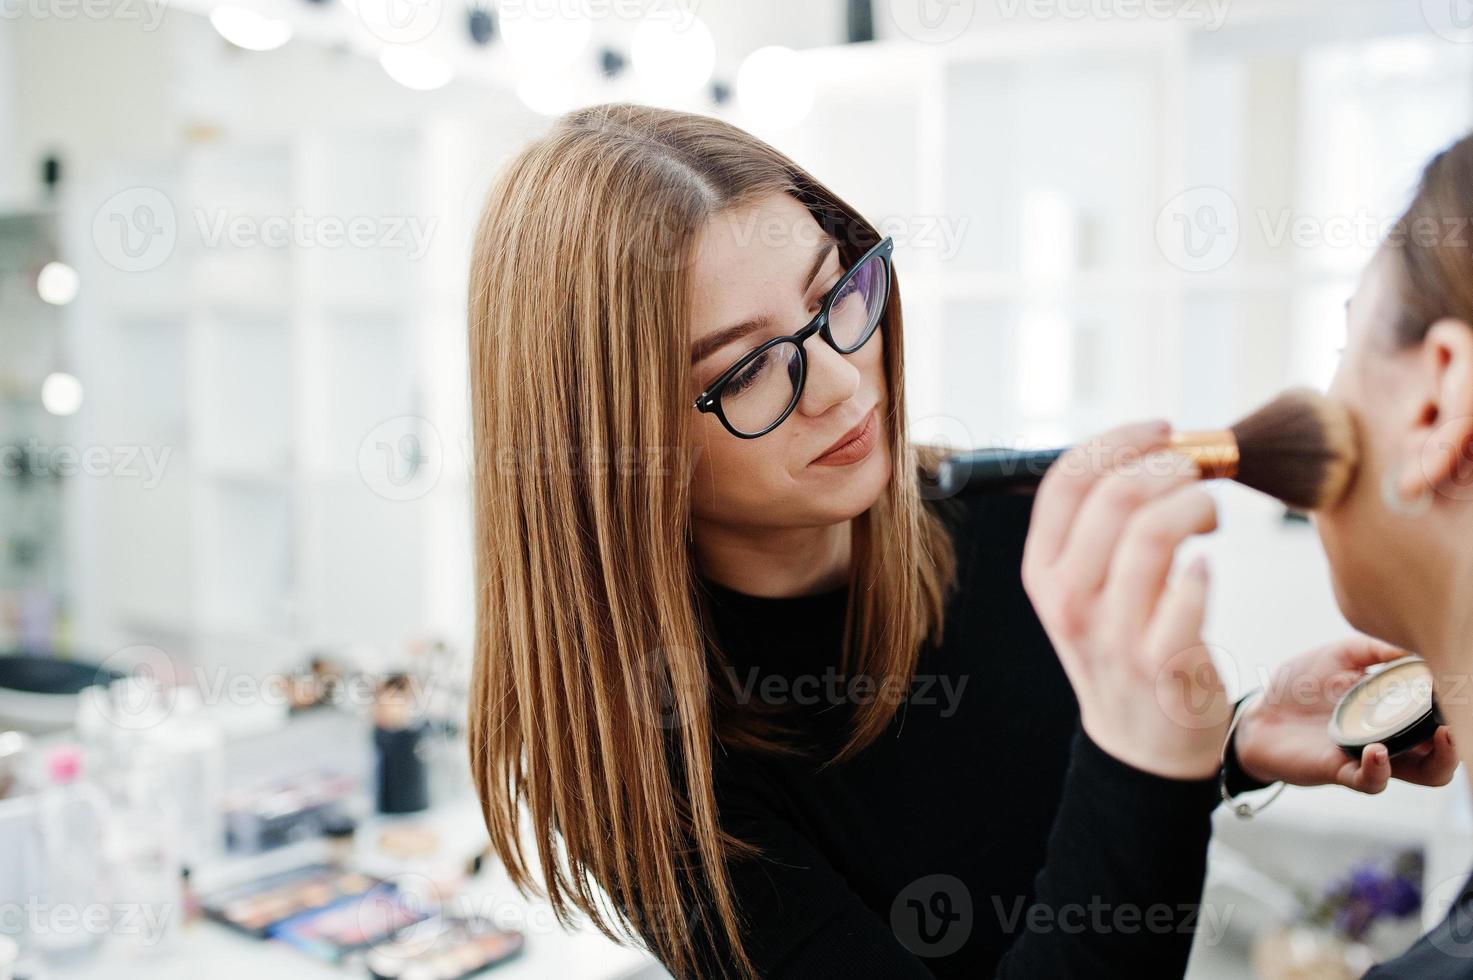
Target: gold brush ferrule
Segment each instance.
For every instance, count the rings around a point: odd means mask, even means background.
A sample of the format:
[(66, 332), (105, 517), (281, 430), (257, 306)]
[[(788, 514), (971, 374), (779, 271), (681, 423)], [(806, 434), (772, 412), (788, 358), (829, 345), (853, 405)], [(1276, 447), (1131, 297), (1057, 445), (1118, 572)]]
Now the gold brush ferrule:
[(1204, 479), (1219, 478), (1232, 479), (1237, 475), (1240, 457), (1237, 441), (1231, 430), (1207, 430), (1191, 432), (1173, 432), (1170, 437), (1170, 445), (1173, 450), (1191, 458), (1199, 468)]

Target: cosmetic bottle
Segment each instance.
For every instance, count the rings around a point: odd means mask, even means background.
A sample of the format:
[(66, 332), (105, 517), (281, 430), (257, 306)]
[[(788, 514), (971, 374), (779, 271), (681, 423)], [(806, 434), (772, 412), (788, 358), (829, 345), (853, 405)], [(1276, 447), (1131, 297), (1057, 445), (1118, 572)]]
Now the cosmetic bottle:
[(35, 948), (51, 965), (70, 964), (92, 956), (109, 930), (110, 901), (107, 894), (104, 856), (100, 845), (110, 816), (103, 794), (82, 778), (82, 755), (80, 747), (68, 744), (54, 747), (45, 759), (45, 783), (36, 800), (36, 902), (29, 919)]

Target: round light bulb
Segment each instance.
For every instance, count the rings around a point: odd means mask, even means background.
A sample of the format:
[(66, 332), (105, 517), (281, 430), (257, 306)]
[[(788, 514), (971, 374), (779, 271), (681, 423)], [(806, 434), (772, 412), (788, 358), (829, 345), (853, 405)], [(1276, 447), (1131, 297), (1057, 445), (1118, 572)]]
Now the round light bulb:
[(716, 64), (715, 42), (710, 30), (699, 18), (693, 18), (683, 30), (673, 19), (658, 17), (644, 20), (636, 29), (631, 44), (631, 58), (634, 71), (641, 81), (660, 95), (686, 95), (698, 91), (710, 81)]
[(592, 38), (593, 26), (581, 2), (570, 3), (566, 0), (521, 0), (516, 5), (503, 5), (500, 14), (500, 31), (508, 51), (516, 61), (539, 70), (566, 66), (582, 55)]
[(752, 51), (739, 66), (736, 81), (736, 96), (741, 109), (763, 125), (775, 129), (791, 128), (803, 120), (811, 110), (815, 99), (815, 83), (805, 60), (794, 50), (779, 46), (769, 46)]
[(286, 20), (267, 17), (254, 10), (240, 6), (226, 4), (213, 8), (208, 19), (221, 36), (231, 43), (246, 50), (259, 51), (268, 51), (283, 46), (292, 37), (292, 27)]
[(36, 287), (40, 298), (49, 304), (61, 306), (71, 303), (78, 293), (80, 281), (77, 271), (64, 262), (50, 261), (45, 264), (38, 273)]
[(70, 416), (78, 410), (83, 400), (83, 388), (81, 382), (73, 375), (63, 372), (53, 372), (43, 380), (41, 391), (42, 404), (46, 411), (58, 416)]
[(396, 46), (384, 47), (378, 60), (386, 73), (398, 83), (413, 90), (427, 91), (439, 88), (448, 83), (454, 76), (453, 66), (446, 60), (412, 48)]

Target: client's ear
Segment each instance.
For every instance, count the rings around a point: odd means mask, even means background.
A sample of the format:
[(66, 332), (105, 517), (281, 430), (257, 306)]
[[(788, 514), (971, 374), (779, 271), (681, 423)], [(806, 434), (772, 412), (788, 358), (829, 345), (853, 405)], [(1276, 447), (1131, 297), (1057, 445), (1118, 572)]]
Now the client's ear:
[(1473, 473), (1473, 327), (1461, 320), (1443, 317), (1429, 328), (1421, 345), (1421, 368), (1427, 396), (1417, 428), (1420, 444), (1420, 467), (1406, 467), (1401, 475), (1400, 488), (1408, 498), (1414, 498), (1428, 486), (1434, 489), (1451, 484), (1466, 488)]

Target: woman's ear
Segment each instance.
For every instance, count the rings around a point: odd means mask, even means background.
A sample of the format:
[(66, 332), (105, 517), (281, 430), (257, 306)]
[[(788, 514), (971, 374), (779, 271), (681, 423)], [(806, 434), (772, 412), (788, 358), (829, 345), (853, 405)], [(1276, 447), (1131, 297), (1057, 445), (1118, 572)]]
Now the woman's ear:
[(1421, 344), (1420, 367), (1425, 397), (1414, 424), (1420, 467), (1407, 467), (1400, 475), (1399, 488), (1408, 499), (1449, 485), (1466, 488), (1473, 473), (1473, 328), (1465, 321), (1444, 317), (1429, 328)]

